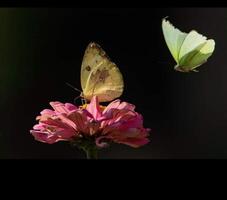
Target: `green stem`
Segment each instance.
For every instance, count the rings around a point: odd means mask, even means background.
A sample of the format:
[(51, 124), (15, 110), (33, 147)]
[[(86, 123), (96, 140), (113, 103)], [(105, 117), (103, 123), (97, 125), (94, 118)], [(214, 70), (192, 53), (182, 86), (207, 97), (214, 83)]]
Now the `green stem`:
[(98, 148), (97, 148), (95, 143), (92, 139), (88, 138), (83, 138), (79, 139), (73, 140), (72, 139), (71, 144), (74, 148), (75, 147), (79, 148), (79, 149), (84, 151), (86, 154), (87, 159), (98, 159)]
[(98, 152), (97, 148), (91, 147), (92, 148), (87, 148), (89, 149), (85, 150), (87, 157), (87, 159), (98, 159)]

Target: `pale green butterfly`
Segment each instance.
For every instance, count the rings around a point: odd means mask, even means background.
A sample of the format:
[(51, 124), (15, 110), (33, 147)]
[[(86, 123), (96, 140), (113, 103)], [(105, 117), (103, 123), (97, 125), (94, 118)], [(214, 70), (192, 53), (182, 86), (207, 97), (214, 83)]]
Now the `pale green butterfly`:
[(167, 21), (165, 17), (162, 22), (162, 27), (165, 40), (169, 49), (177, 64), (175, 67), (175, 70), (182, 72), (198, 71), (195, 69), (200, 66), (206, 62), (209, 57), (213, 54), (215, 47), (215, 41), (211, 39), (207, 40), (207, 38), (193, 30), (188, 33), (181, 32), (180, 30), (176, 28), (168, 21)]

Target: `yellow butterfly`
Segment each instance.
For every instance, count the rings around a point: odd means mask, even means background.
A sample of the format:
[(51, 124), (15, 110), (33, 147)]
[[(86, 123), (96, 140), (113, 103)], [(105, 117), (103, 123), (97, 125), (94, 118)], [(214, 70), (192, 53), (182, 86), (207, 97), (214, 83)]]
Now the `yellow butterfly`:
[(96, 43), (92, 42), (88, 46), (85, 52), (82, 63), (81, 70), (81, 82), (82, 92), (81, 96), (86, 100), (90, 101), (93, 96), (97, 96), (100, 102), (108, 102), (113, 100), (121, 96), (123, 92), (124, 86), (123, 76), (122, 75), (116, 64), (112, 62), (103, 49)]

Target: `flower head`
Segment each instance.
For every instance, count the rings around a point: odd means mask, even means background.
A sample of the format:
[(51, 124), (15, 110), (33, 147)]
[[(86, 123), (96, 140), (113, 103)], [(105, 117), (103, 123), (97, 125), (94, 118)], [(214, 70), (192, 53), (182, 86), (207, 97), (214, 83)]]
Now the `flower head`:
[(94, 96), (89, 104), (78, 107), (68, 103), (64, 104), (59, 102), (51, 102), (50, 105), (52, 106), (53, 110), (46, 109), (42, 111), (40, 116), (36, 117), (40, 124), (35, 125), (30, 132), (38, 141), (51, 144), (61, 141), (68, 141), (91, 140), (91, 139), (95, 142), (96, 146), (101, 148), (107, 145), (106, 141), (124, 144), (136, 148), (144, 145), (149, 142), (148, 135), (149, 129), (145, 129), (143, 126), (143, 119), (141, 115), (135, 111), (135, 106), (125, 102), (120, 102), (120, 100), (116, 100), (112, 102), (106, 107), (99, 105), (98, 97)]

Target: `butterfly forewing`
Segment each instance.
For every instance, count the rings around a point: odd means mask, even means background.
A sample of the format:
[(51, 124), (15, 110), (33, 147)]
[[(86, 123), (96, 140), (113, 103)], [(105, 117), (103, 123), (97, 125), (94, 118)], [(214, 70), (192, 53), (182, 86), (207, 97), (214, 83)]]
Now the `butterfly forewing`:
[(180, 50), (179, 55), (179, 60), (180, 64), (184, 64), (184, 60), (183, 60), (186, 56), (186, 55), (191, 53), (192, 52), (197, 50), (198, 49), (202, 48), (202, 46), (206, 44), (207, 38), (199, 34), (195, 31), (191, 31), (187, 36), (184, 41)]
[(163, 19), (162, 23), (162, 27), (165, 40), (170, 51), (176, 62), (178, 63), (179, 59), (178, 58), (180, 49), (187, 35), (187, 34), (182, 32), (178, 29), (173, 26), (170, 22), (165, 19)]
[(201, 47), (196, 48), (192, 53), (191, 51), (192, 56), (187, 55), (186, 57), (189, 59), (185, 60), (185, 61), (184, 65), (182, 65), (185, 70), (188, 71), (193, 70), (198, 67), (205, 63), (210, 56), (211, 56), (213, 52), (215, 47), (215, 43), (214, 40), (207, 40), (205, 44), (201, 45)]
[(90, 43), (86, 49), (81, 69), (81, 85), (83, 90), (83, 94), (85, 99), (90, 100), (94, 95), (98, 96), (100, 102), (110, 101), (121, 96), (124, 87), (123, 78), (121, 73), (117, 66), (111, 61), (105, 52), (98, 44), (94, 43)]

